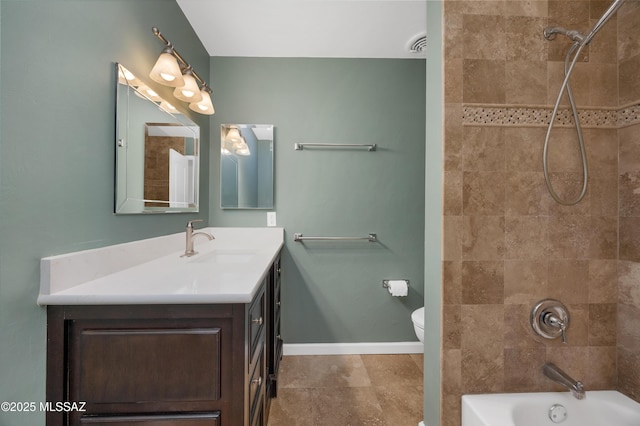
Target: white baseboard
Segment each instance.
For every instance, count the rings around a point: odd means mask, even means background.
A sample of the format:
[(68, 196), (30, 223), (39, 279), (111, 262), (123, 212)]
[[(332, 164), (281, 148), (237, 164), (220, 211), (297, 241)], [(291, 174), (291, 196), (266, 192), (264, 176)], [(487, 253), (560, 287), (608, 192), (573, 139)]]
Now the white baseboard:
[(361, 343), (315, 343), (283, 344), (283, 351), (284, 355), (332, 355), (355, 354), (415, 354), (424, 352), (424, 347), (422, 342), (414, 341), (416, 342), (383, 342)]

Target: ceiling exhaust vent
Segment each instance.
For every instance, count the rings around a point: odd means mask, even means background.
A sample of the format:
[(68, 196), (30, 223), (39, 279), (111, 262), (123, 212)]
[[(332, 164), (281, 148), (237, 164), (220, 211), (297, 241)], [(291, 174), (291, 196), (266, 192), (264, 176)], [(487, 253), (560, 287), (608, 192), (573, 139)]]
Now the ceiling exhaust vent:
[(426, 36), (422, 35), (412, 42), (409, 47), (409, 51), (413, 53), (421, 53), (425, 51), (426, 47)]

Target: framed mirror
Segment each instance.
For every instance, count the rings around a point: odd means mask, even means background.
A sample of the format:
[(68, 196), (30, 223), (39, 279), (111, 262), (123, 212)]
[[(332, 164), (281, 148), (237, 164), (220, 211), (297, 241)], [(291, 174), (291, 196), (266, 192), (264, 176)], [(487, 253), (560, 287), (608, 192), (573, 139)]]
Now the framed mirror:
[(220, 163), (221, 177), (221, 209), (272, 209), (274, 205), (273, 191), (274, 183), (274, 125), (242, 124), (222, 124), (221, 129), (221, 159)]
[(121, 64), (116, 64), (118, 78), (116, 86), (115, 197), (115, 214), (198, 212), (199, 176), (199, 153), (200, 127), (177, 110)]

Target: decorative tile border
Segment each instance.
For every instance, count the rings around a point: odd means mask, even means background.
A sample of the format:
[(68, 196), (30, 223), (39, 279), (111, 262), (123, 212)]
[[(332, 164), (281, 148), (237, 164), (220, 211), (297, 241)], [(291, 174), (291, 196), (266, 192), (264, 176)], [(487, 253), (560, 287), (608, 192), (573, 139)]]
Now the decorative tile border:
[[(504, 105), (500, 106), (492, 105), (463, 104), (463, 125), (480, 126), (509, 126), (532, 127), (547, 127), (552, 113), (553, 108), (545, 106), (514, 106)], [(610, 128), (615, 129), (640, 123), (640, 102), (618, 109), (609, 109), (579, 108), (578, 113), (582, 128)], [(574, 123), (572, 112), (567, 108), (563, 108), (556, 114), (556, 125), (560, 127), (572, 127)]]

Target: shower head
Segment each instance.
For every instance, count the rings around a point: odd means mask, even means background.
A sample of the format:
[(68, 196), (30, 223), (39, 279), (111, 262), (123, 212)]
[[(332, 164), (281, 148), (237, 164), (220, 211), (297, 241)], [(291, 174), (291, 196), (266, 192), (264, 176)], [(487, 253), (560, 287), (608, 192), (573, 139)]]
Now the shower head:
[(543, 32), (545, 39), (550, 40), (554, 40), (557, 34), (561, 34), (566, 36), (575, 42), (582, 43), (585, 38), (584, 34), (577, 30), (568, 30), (562, 27), (546, 27)]

